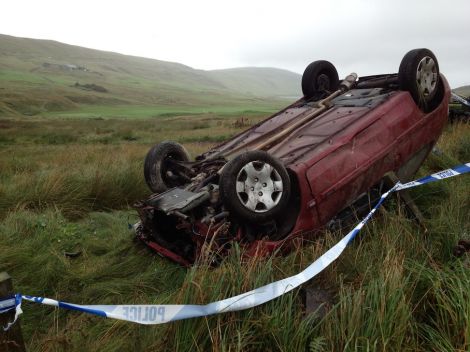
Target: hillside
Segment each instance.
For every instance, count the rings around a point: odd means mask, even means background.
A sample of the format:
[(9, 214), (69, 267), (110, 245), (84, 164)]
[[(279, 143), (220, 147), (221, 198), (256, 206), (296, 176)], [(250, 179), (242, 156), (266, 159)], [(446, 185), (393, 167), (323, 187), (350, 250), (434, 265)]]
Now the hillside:
[(239, 92), (243, 94), (258, 96), (263, 96), (295, 98), (299, 97), (300, 93), (300, 80), (301, 76), (293, 73), (289, 71), (271, 68), (265, 68), (247, 67), (245, 68), (238, 68), (208, 71), (209, 77), (221, 83), (228, 89)]
[(470, 97), (470, 85), (467, 85), (463, 86), (453, 89), (454, 92), (459, 95), (463, 97)]
[(128, 105), (182, 107), (239, 106), (265, 106), (288, 97), (296, 97), (300, 95), (300, 75), (288, 71), (272, 68), (243, 68), (209, 71), (199, 70), (180, 64), (90, 49), (61, 43), (56, 41), (19, 38), (0, 34), (0, 115), (8, 115), (16, 113), (29, 115), (42, 114), (54, 111), (65, 111), (82, 108), (87, 105), (112, 106)]

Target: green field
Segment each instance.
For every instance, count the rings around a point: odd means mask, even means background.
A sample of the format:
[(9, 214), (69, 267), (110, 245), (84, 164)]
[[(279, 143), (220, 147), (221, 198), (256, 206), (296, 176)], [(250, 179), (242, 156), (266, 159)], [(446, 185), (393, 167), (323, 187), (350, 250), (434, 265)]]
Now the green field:
[(89, 106), (83, 106), (76, 110), (64, 112), (49, 112), (42, 115), (47, 117), (78, 118), (134, 119), (135, 118), (146, 119), (150, 117), (159, 118), (165, 118), (178, 117), (183, 118), (188, 117), (205, 115), (205, 119), (214, 116), (222, 117), (225, 116), (243, 116), (250, 115), (271, 114), (278, 110), (280, 106), (280, 102), (275, 102), (270, 105), (266, 104), (262, 106), (258, 105), (248, 106), (244, 105), (240, 106), (211, 106), (197, 107), (149, 106), (138, 106), (134, 105), (120, 106), (99, 106), (95, 105)]
[[(121, 119), (97, 117), (84, 119), (52, 117), (13, 118), (0, 120), (0, 270), (10, 273), (19, 292), (81, 304), (207, 303), (246, 291), (298, 272), (333, 245), (344, 233), (325, 233), (289, 255), (265, 258), (241, 259), (241, 249), (236, 249), (215, 269), (203, 263), (187, 270), (158, 256), (134, 240), (128, 224), (138, 220), (131, 204), (149, 195), (143, 176), (143, 159), (151, 144), (168, 138), (183, 142), (193, 157), (218, 142), (240, 131), (235, 123), (238, 117), (232, 110), (220, 115), (203, 111), (191, 116), (165, 116), (162, 109), (158, 118)], [(411, 193), (426, 217), (427, 234), (405, 216), (400, 204), (392, 199), (338, 260), (309, 284), (329, 291), (332, 299), (330, 312), (322, 319), (314, 315), (304, 319), (301, 288), (254, 309), (156, 326), (142, 326), (24, 302), (21, 323), (28, 351), (367, 351), (404, 350), (435, 351), (468, 350), (470, 346), (470, 260), (452, 257), (452, 248), (460, 238), (470, 238), (469, 197), (470, 177), (463, 176), (414, 189)], [(419, 174), (423, 175), (470, 160), (470, 127), (467, 123), (448, 126), (439, 143), (442, 153), (431, 154)], [(264, 117), (262, 113), (246, 112), (250, 125)], [(82, 251), (78, 258), (67, 258), (63, 252)]]

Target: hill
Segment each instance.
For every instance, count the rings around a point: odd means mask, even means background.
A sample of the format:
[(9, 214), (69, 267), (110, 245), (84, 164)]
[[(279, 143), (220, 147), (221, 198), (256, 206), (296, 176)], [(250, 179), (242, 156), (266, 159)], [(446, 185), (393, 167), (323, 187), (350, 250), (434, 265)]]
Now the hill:
[(129, 105), (173, 107), (247, 106), (265, 106), (292, 96), (296, 97), (300, 95), (300, 75), (284, 70), (272, 68), (240, 68), (210, 71), (198, 70), (181, 64), (90, 49), (61, 43), (56, 41), (31, 39), (0, 35), (0, 115), (9, 115), (15, 113), (30, 115), (45, 114), (50, 112), (75, 110), (89, 106), (118, 106)]
[(453, 89), (454, 92), (459, 95), (463, 97), (470, 97), (470, 85), (467, 85), (463, 86)]
[(289, 71), (272, 68), (267, 68), (248, 67), (244, 68), (238, 68), (208, 71), (210, 78), (222, 83), (228, 89), (244, 94), (258, 96), (268, 96), (276, 98), (282, 97), (293, 98), (299, 97), (300, 93), (300, 82), (301, 76), (293, 73)]

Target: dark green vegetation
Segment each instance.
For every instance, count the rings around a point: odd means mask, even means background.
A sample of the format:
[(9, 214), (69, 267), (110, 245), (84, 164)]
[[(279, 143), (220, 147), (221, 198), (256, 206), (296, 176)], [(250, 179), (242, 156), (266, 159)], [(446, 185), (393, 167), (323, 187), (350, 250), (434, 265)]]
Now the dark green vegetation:
[(244, 68), (208, 71), (198, 70), (180, 64), (101, 51), (74, 46), (52, 41), (21, 38), (0, 35), (0, 116), (37, 115), (47, 116), (54, 115), (81, 117), (149, 117), (170, 114), (241, 112), (245, 110), (265, 111), (267, 109), (276, 109), (285, 104), (287, 96), (289, 100), (300, 95), (300, 75), (288, 71), (270, 68)]
[[(140, 243), (134, 243), (126, 224), (136, 221), (135, 212), (129, 207), (133, 202), (148, 195), (142, 173), (144, 156), (151, 143), (166, 139), (175, 139), (185, 143), (193, 156), (241, 129), (234, 115), (203, 114), (190, 117), (164, 117), (146, 120), (58, 119), (25, 118), (0, 120), (0, 271), (6, 270), (13, 276), (17, 291), (83, 304), (158, 303), (206, 303), (231, 296), (298, 272), (323, 253), (341, 237), (342, 233), (326, 233), (289, 255), (240, 261), (241, 250), (236, 250), (217, 268), (209, 268), (204, 262), (188, 271), (152, 253)], [(414, 222), (405, 217), (403, 208), (393, 200), (389, 200), (385, 209), (363, 231), (342, 257), (311, 283), (329, 289), (334, 297), (333, 307), (325, 318), (303, 318), (301, 291), (297, 290), (255, 309), (157, 326), (142, 326), (24, 302), (22, 328), (30, 351), (297, 351), (352, 351), (379, 350), (464, 351), (470, 349), (470, 259), (455, 259), (450, 252), (458, 239), (470, 237), (469, 208), (470, 176), (462, 176), (412, 190), (412, 195), (424, 213), (429, 233), (425, 234)], [(467, 123), (448, 126), (439, 143), (441, 154), (431, 154), (419, 173), (423, 175), (470, 160), (470, 127)], [(67, 258), (63, 252), (83, 252), (78, 258)], [(246, 113), (252, 124), (262, 116)]]

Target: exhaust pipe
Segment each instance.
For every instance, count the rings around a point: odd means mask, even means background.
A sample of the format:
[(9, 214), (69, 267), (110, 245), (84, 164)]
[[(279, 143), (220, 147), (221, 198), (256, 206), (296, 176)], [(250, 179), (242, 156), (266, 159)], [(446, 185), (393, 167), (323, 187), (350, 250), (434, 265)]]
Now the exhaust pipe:
[(340, 95), (349, 90), (354, 86), (358, 77), (356, 73), (350, 73), (340, 84), (339, 89), (318, 103), (318, 109), (289, 126), (285, 129), (281, 131), (277, 134), (255, 146), (252, 150), (258, 150), (268, 148), (277, 141), (281, 138), (310, 121), (314, 118), (318, 116), (330, 108), (331, 106), (330, 102), (335, 98)]

